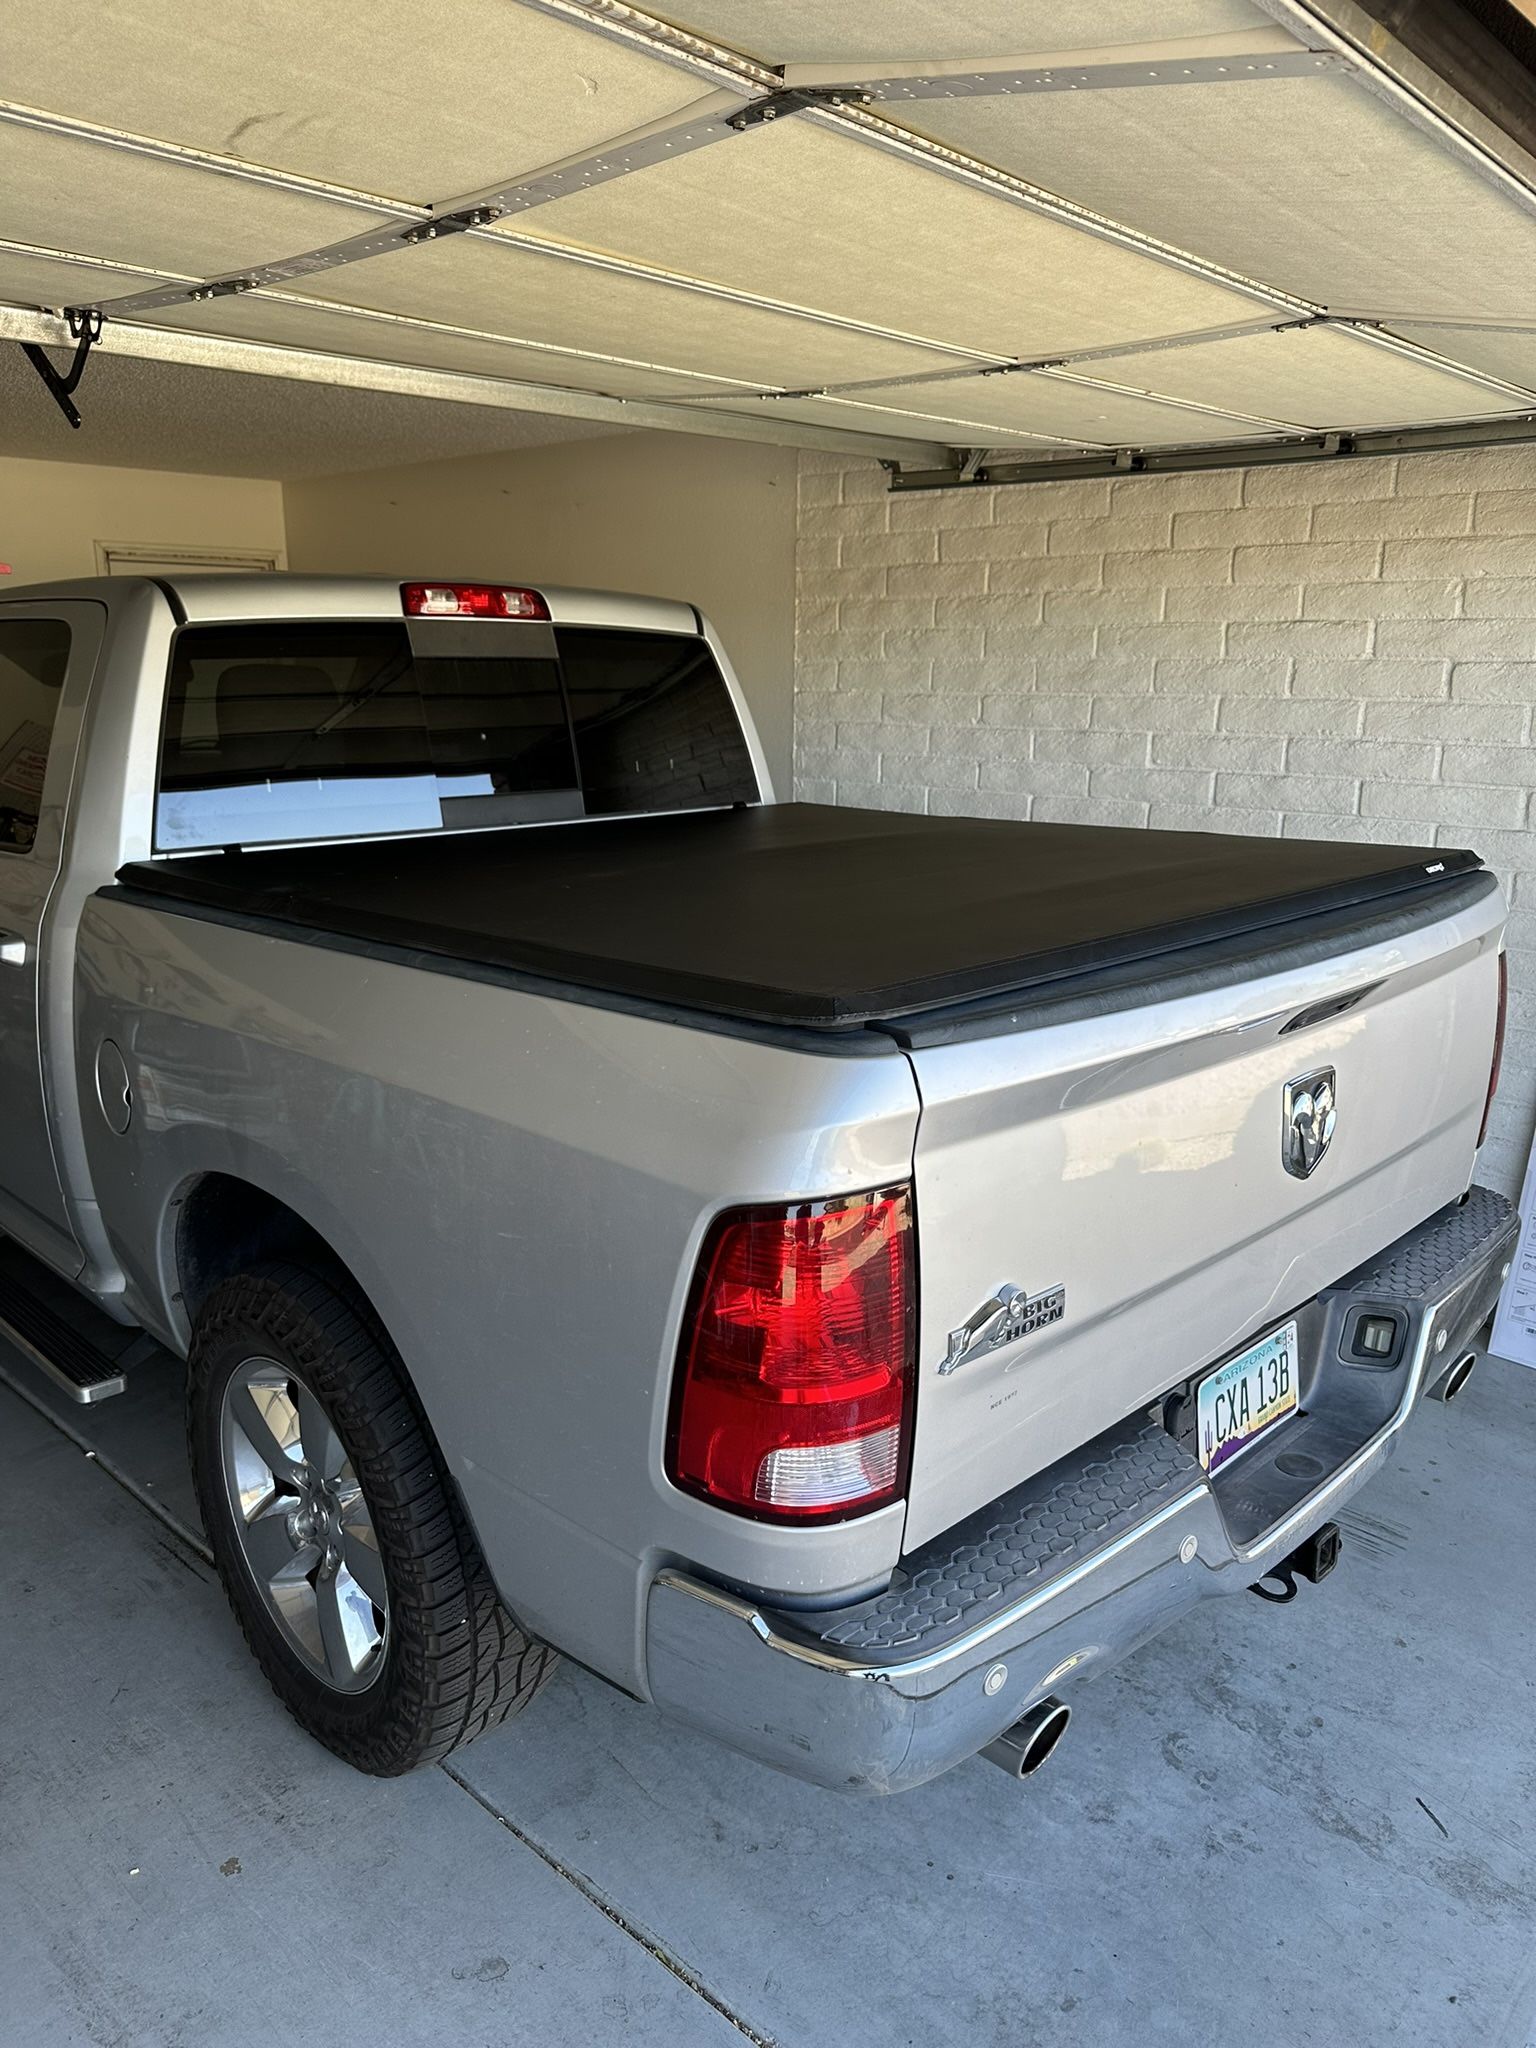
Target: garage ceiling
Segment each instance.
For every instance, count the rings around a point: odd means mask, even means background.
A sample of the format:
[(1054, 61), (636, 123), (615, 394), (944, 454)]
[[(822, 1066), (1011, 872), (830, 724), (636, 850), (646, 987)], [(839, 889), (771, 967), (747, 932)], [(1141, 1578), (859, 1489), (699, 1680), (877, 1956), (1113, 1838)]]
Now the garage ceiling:
[[(100, 311), (102, 352), (615, 426), (653, 426), (864, 450), (915, 472), (981, 462), (1310, 447), (1319, 436), (1451, 428), (1514, 437), (1536, 422), (1536, 161), (1343, 0), (962, 0), (939, 11), (923, 0), (668, 0), (665, 19), (614, 0), (458, 0), (425, 35), (419, 6), (272, 0), (200, 14), (194, 36), (180, 0), (68, 1), (11, 22), (0, 124), (0, 338), (70, 347), (62, 312)], [(87, 366), (77, 402), (94, 416), (133, 386)], [(69, 432), (39, 381), (8, 398)]]

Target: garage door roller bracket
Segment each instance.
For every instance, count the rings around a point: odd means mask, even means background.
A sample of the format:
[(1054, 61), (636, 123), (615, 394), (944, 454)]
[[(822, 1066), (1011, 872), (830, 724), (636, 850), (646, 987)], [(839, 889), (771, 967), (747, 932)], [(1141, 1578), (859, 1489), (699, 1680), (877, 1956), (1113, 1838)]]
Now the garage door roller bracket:
[(69, 370), (61, 374), (41, 346), (34, 343), (20, 343), (23, 352), (49, 391), (72, 429), (78, 430), (82, 424), (81, 416), (73, 401), (73, 395), (81, 380), (92, 348), (101, 336), (103, 316), (99, 310), (74, 308), (66, 311), (67, 328), (77, 344)]

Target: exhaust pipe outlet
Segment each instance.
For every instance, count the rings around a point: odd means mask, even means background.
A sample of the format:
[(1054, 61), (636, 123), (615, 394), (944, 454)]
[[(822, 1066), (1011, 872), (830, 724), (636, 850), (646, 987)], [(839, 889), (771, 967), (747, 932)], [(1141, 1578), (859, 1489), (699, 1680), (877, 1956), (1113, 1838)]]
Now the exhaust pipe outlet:
[(1432, 1390), (1432, 1397), (1445, 1403), (1453, 1402), (1466, 1387), (1478, 1362), (1478, 1353), (1467, 1352), (1455, 1362)]
[(1039, 1770), (1057, 1746), (1071, 1719), (1072, 1709), (1057, 1697), (1049, 1696), (1038, 1703), (980, 1752), (983, 1757), (997, 1765), (1014, 1778), (1022, 1780)]

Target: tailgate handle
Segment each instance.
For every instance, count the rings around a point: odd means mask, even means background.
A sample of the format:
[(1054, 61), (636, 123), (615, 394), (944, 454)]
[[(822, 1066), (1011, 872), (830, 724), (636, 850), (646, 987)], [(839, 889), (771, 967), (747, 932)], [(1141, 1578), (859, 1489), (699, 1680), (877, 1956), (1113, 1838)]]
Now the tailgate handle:
[(1348, 1011), (1384, 984), (1379, 980), (1342, 995), (1313, 1004), (1295, 1014), (1281, 1028), (1281, 1035), (1301, 1030)]

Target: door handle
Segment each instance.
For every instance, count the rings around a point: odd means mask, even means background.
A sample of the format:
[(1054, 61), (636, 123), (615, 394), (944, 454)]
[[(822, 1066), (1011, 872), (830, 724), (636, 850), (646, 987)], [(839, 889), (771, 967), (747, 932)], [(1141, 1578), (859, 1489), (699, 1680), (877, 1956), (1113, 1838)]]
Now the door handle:
[(26, 964), (27, 956), (27, 947), (25, 939), (21, 935), (8, 931), (0, 930), (0, 964), (22, 966)]

